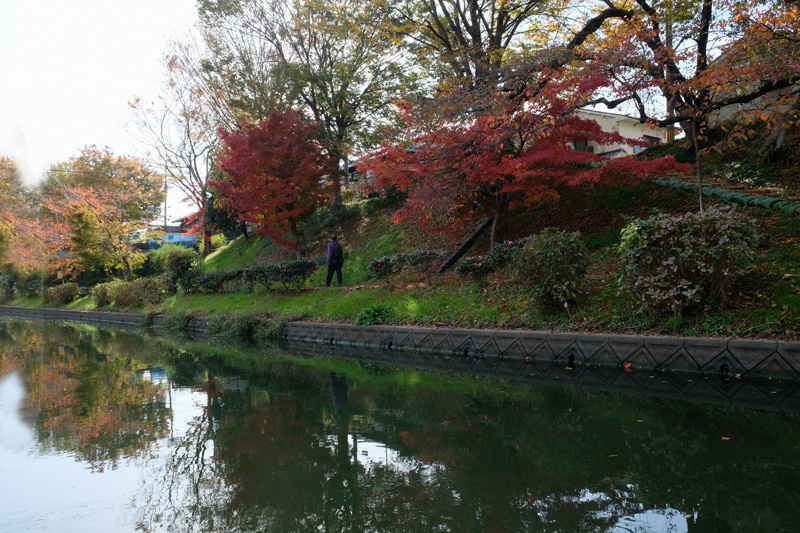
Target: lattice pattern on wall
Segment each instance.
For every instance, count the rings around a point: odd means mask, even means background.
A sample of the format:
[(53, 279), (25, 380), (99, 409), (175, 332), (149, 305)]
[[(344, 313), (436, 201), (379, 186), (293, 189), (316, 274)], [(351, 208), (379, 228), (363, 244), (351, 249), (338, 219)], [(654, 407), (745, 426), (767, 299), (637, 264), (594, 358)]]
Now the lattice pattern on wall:
[(493, 372), (502, 365), (523, 373), (525, 367), (540, 362), (566, 367), (611, 367), (658, 371), (678, 371), (714, 375), (758, 378), (777, 377), (793, 381), (800, 381), (800, 342), (630, 336), (626, 335), (595, 335), (522, 331), (463, 330), (382, 326), (361, 326), (291, 322), (280, 332), (283, 340), (302, 340), (334, 346), (365, 346), (381, 348), (388, 351), (407, 352), (406, 357), (429, 354), (456, 356), (457, 364), (484, 367)]
[(515, 357), (502, 358), (495, 356), (466, 356), (461, 353), (429, 352), (347, 344), (335, 344), (290, 339), (282, 341), (283, 347), (295, 353), (327, 357), (460, 374), (489, 376), (517, 381), (552, 385), (557, 384), (631, 395), (715, 404), (753, 409), (795, 413), (800, 412), (800, 380), (786, 381), (698, 375), (690, 373), (635, 370), (631, 371), (607, 366), (566, 366), (549, 362), (520, 359)]

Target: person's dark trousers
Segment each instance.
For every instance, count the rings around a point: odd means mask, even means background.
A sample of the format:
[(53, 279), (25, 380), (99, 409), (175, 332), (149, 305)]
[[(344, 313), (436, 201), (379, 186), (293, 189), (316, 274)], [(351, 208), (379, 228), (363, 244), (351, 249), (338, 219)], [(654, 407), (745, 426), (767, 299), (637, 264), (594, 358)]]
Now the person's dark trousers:
[(325, 285), (329, 287), (333, 277), (334, 271), (337, 276), (338, 285), (342, 287), (342, 263), (334, 265), (328, 265), (328, 271)]

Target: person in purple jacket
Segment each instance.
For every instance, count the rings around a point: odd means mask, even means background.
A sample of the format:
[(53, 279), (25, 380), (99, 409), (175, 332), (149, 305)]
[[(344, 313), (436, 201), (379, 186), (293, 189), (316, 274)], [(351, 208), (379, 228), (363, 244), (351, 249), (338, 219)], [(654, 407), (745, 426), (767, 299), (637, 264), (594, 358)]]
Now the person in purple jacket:
[(337, 277), (338, 285), (342, 287), (343, 248), (339, 242), (336, 235), (331, 235), (330, 241), (327, 247), (327, 258), (326, 263), (328, 266), (328, 271), (325, 286), (329, 288), (335, 271)]

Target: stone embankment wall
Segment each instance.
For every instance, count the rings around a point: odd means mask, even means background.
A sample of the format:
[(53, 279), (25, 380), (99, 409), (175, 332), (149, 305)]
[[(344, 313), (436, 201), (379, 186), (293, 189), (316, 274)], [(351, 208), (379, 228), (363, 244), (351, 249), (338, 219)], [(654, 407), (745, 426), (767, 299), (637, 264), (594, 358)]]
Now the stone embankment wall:
[[(654, 371), (688, 372), (697, 374), (759, 378), (777, 378), (800, 382), (800, 342), (616, 335), (559, 333), (535, 331), (519, 331), (419, 328), (388, 326), (362, 326), (301, 322), (289, 322), (280, 332), (281, 340), (336, 346), (371, 347), (393, 352), (428, 355), (447, 355), (449, 361), (478, 361), (489, 368), (505, 365), (524, 373), (523, 367), (537, 363), (555, 364), (566, 367), (626, 368)], [(140, 314), (49, 309), (34, 309), (0, 306), (0, 313), (25, 317), (138, 326), (157, 326), (164, 321), (164, 316), (146, 317)], [(209, 319), (197, 318), (189, 322), (188, 329), (202, 332)]]
[(754, 378), (780, 378), (790, 380), (800, 380), (800, 343), (774, 341), (589, 334), (555, 333), (535, 331), (467, 330), (378, 326), (363, 326), (291, 322), (280, 331), (282, 341), (301, 341), (338, 346), (375, 347), (385, 350), (424, 354), (441, 354), (452, 356), (453, 364), (473, 359), (491, 367), (503, 366), (518, 367), (540, 363), (556, 364), (565, 367), (587, 366), (684, 372)]

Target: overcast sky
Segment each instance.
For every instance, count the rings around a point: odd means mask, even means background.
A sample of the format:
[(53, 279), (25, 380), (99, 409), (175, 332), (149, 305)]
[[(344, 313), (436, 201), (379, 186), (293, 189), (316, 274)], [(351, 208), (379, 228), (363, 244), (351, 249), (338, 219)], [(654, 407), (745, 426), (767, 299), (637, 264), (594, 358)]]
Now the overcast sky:
[(128, 119), (127, 104), (135, 96), (155, 98), (162, 75), (161, 58), (167, 50), (167, 42), (184, 34), (196, 19), (196, 0), (0, 0), (0, 155), (15, 157), (27, 180), (38, 180), (51, 163), (65, 161), (86, 145), (109, 146), (116, 155), (141, 155), (142, 150), (123, 127)]

